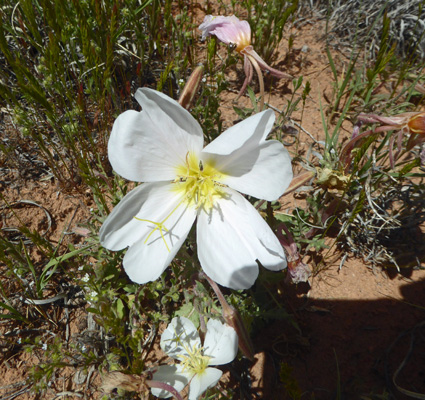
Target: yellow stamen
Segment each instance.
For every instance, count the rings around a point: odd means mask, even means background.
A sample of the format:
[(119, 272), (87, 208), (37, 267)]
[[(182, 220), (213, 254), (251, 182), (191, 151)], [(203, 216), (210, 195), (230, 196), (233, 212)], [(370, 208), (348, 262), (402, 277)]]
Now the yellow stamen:
[(133, 217), (137, 220), (154, 224), (156, 227), (150, 232), (145, 241), (144, 243), (145, 245), (153, 233), (157, 230), (159, 230), (161, 237), (164, 242), (169, 253), (171, 251), (170, 250), (164, 236), (163, 231), (164, 229), (168, 234), (169, 230), (163, 225), (178, 208), (184, 201), (185, 200), (181, 200), (177, 205), (167, 216), (165, 219), (160, 222), (150, 221), (152, 220), (142, 219), (137, 217)]
[[(175, 344), (176, 348), (180, 346), (183, 348), (186, 354), (178, 354), (177, 357), (180, 360), (183, 367), (183, 371), (186, 371), (193, 374), (202, 374), (207, 368), (209, 364), (211, 357), (203, 355), (203, 347), (198, 343), (194, 343), (191, 348), (189, 343), (182, 338), (183, 332), (179, 333), (176, 331), (174, 331), (175, 336), (167, 341)], [(184, 336), (187, 336), (186, 332)]]
[(202, 374), (207, 368), (209, 364), (210, 357), (202, 354), (203, 349), (195, 345), (194, 345), (192, 349), (185, 348), (187, 355), (179, 355), (179, 359), (180, 359), (183, 366), (183, 371), (187, 371), (196, 374)]
[(142, 218), (134, 217), (136, 220), (149, 223), (155, 226), (149, 234), (144, 242), (146, 244), (154, 232), (158, 230), (167, 249), (170, 253), (170, 248), (167, 243), (164, 232), (169, 234), (169, 231), (164, 224), (185, 201), (190, 206), (195, 206), (197, 209), (202, 208), (205, 212), (210, 212), (214, 205), (214, 198), (218, 196), (223, 197), (227, 194), (221, 189), (224, 185), (215, 180), (225, 176), (216, 170), (211, 162), (204, 163), (191, 153), (187, 152), (185, 160), (185, 164), (177, 167), (177, 177), (172, 184), (173, 189), (182, 193), (182, 199), (172, 211), (162, 221), (158, 222)]
[(185, 199), (190, 205), (194, 205), (197, 209), (202, 208), (208, 213), (214, 206), (214, 198), (218, 196), (224, 198), (225, 194), (221, 188), (224, 185), (216, 180), (222, 179), (223, 174), (218, 171), (211, 162), (202, 162), (192, 153), (188, 152), (186, 156), (185, 163), (177, 168), (176, 190), (181, 191), (184, 195)]
[(139, 217), (133, 217), (137, 220), (151, 223), (155, 225), (156, 227), (149, 234), (144, 242), (145, 245), (153, 233), (158, 229), (163, 240), (168, 251), (169, 253), (170, 251), (170, 250), (166, 241), (163, 232), (163, 228), (167, 233), (168, 231), (168, 230), (163, 224), (165, 221), (171, 214), (163, 221), (158, 223), (150, 220), (138, 218)]

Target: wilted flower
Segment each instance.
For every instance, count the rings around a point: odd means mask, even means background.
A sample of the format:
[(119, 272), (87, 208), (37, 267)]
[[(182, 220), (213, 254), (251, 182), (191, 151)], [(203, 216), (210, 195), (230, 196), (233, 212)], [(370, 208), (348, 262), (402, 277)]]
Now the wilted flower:
[[(288, 255), (287, 281), (291, 283), (297, 284), (301, 282), (308, 282), (308, 281), (312, 274), (310, 267), (306, 264), (302, 262), (302, 259), (298, 251), (298, 248), (293, 237), (289, 231), (284, 223), (283, 223), (278, 226), (278, 237), (282, 245), (285, 249)], [(285, 231), (285, 235), (282, 234), (282, 229)]]
[(264, 85), (261, 70), (268, 71), (271, 75), (280, 79), (292, 79), (291, 75), (282, 72), (271, 67), (256, 53), (251, 44), (251, 30), (248, 22), (239, 20), (236, 16), (217, 16), (207, 15), (199, 28), (202, 32), (202, 38), (204, 39), (208, 36), (214, 35), (221, 41), (226, 44), (235, 48), (235, 50), (244, 56), (244, 69), (246, 77), (242, 87), (238, 95), (238, 98), (245, 92), (246, 88), (253, 78), (253, 68), (255, 69), (259, 78), (261, 99), (260, 111), (263, 107), (264, 101)]
[(126, 374), (118, 371), (114, 371), (106, 374), (102, 377), (102, 381), (101, 390), (106, 394), (110, 394), (116, 389), (122, 389), (128, 391), (142, 392), (144, 384), (144, 380), (141, 376)]
[[(165, 353), (180, 362), (180, 364), (159, 366), (157, 371), (153, 375), (153, 380), (167, 383), (179, 392), (189, 383), (189, 400), (197, 400), (207, 389), (216, 385), (222, 375), (222, 371), (211, 366), (223, 365), (232, 362), (237, 355), (238, 339), (235, 330), (217, 320), (210, 319), (207, 324), (207, 330), (203, 347), (197, 329), (190, 320), (184, 317), (175, 317), (161, 336), (160, 346)], [(172, 397), (168, 391), (155, 388), (151, 390), (152, 394), (161, 398)]]
[(376, 132), (387, 131), (397, 129), (401, 130), (405, 133), (414, 134), (425, 134), (425, 112), (407, 112), (394, 116), (390, 117), (386, 117), (380, 116), (373, 114), (360, 114), (358, 118), (361, 121), (365, 123), (378, 123), (382, 125), (374, 130)]
[[(358, 145), (360, 140), (372, 134), (394, 130), (399, 132), (395, 135), (391, 136), (389, 144), (389, 158), (392, 169), (396, 159), (401, 150), (403, 134), (409, 134), (409, 139), (406, 148), (408, 150), (425, 141), (425, 112), (408, 112), (389, 117), (385, 117), (374, 114), (360, 114), (358, 117), (359, 123), (355, 126), (351, 140), (344, 146), (341, 154), (341, 158), (346, 166), (348, 167), (351, 161), (351, 151)], [(369, 124), (379, 124), (379, 126), (359, 134), (359, 126), (364, 123)], [(395, 138), (397, 141), (398, 150), (394, 156), (393, 150)]]
[(109, 159), (114, 170), (127, 179), (144, 182), (124, 197), (104, 222), (99, 234), (101, 244), (111, 250), (120, 250), (130, 246), (123, 260), (124, 269), (134, 282), (143, 283), (157, 279), (171, 262), (185, 240), (196, 218), (197, 221), (197, 243), (198, 257), (205, 273), (218, 284), (235, 289), (246, 289), (253, 285), (258, 275), (258, 261), (267, 269), (277, 271), (286, 267), (286, 259), (280, 243), (268, 225), (255, 209), (237, 190), (248, 195), (272, 201), (280, 197), (292, 180), (292, 172), (290, 156), (279, 141), (265, 140), (274, 123), (274, 113), (269, 110), (257, 114), (230, 128), (203, 149), (203, 133), (197, 121), (176, 102), (163, 94), (147, 88), (137, 90), (136, 98), (142, 107), (142, 112), (130, 110), (120, 115), (114, 124), (108, 146)]

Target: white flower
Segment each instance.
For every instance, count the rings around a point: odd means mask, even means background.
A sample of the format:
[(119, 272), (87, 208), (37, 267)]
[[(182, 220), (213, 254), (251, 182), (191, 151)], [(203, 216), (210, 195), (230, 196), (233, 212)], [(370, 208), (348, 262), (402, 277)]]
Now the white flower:
[(90, 277), (88, 273), (87, 272), (84, 276), (84, 277), (81, 278), (82, 281), (87, 283), (89, 281)]
[(97, 300), (98, 294), (96, 291), (91, 291), (91, 292), (87, 294), (86, 298), (87, 302), (92, 303), (93, 303)]
[[(173, 387), (179, 392), (189, 383), (189, 400), (195, 400), (209, 388), (215, 386), (223, 373), (219, 369), (209, 367), (229, 363), (236, 357), (238, 349), (238, 339), (235, 330), (229, 326), (222, 324), (219, 320), (210, 319), (207, 324), (207, 331), (203, 347), (197, 331), (191, 320), (184, 317), (175, 317), (162, 335), (160, 345), (164, 352), (181, 363), (177, 365), (166, 365), (160, 366), (153, 376), (154, 380), (166, 383)], [(167, 390), (153, 388), (151, 390), (154, 395), (161, 398), (172, 397)]]
[(130, 246), (123, 260), (125, 270), (133, 282), (144, 283), (157, 279), (171, 262), (186, 238), (196, 218), (198, 256), (204, 271), (209, 277), (221, 285), (235, 289), (246, 289), (253, 285), (258, 275), (257, 259), (267, 269), (277, 271), (286, 267), (286, 259), (280, 243), (267, 224), (254, 208), (237, 190), (249, 195), (271, 201), (279, 198), (292, 180), (292, 172), (290, 156), (279, 141), (265, 140), (274, 123), (274, 113), (269, 110), (255, 115), (228, 129), (203, 149), (203, 133), (199, 124), (189, 113), (176, 102), (163, 94), (145, 87), (136, 91), (136, 98), (142, 107), (142, 112), (130, 110), (120, 115), (115, 122), (108, 145), (109, 159), (113, 168), (117, 173), (130, 180), (145, 182), (126, 195), (107, 218), (99, 233), (101, 244), (111, 250), (120, 250)]

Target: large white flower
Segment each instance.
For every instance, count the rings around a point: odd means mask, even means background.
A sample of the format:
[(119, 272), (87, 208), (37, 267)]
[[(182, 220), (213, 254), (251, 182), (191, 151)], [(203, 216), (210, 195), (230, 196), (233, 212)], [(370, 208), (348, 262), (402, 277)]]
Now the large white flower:
[[(189, 400), (195, 400), (209, 388), (215, 386), (223, 373), (219, 369), (209, 367), (230, 363), (236, 357), (238, 349), (238, 339), (235, 331), (232, 327), (222, 324), (219, 320), (210, 319), (207, 324), (207, 331), (203, 347), (197, 331), (191, 320), (184, 317), (175, 317), (162, 335), (160, 345), (164, 352), (182, 363), (175, 365), (166, 365), (160, 366), (153, 376), (153, 380), (166, 383), (173, 387), (179, 392), (189, 383)], [(153, 388), (151, 390), (154, 395), (161, 398), (172, 397), (167, 390)]]
[(278, 199), (288, 186), (292, 178), (291, 158), (280, 142), (266, 139), (274, 123), (274, 113), (269, 110), (257, 114), (228, 129), (203, 149), (203, 133), (199, 124), (189, 113), (176, 102), (163, 94), (145, 87), (136, 91), (136, 98), (142, 107), (142, 112), (130, 110), (120, 115), (115, 122), (108, 145), (109, 159), (114, 170), (127, 179), (144, 183), (126, 195), (107, 218), (100, 231), (100, 244), (111, 250), (120, 250), (130, 246), (123, 260), (125, 270), (133, 282), (144, 283), (157, 279), (171, 262), (186, 238), (196, 218), (197, 221), (197, 240), (198, 256), (204, 271), (209, 277), (221, 285), (235, 289), (245, 289), (252, 286), (258, 275), (257, 259), (267, 269), (275, 271), (286, 268), (286, 258), (280, 243), (267, 224), (250, 203), (237, 191), (270, 201)]

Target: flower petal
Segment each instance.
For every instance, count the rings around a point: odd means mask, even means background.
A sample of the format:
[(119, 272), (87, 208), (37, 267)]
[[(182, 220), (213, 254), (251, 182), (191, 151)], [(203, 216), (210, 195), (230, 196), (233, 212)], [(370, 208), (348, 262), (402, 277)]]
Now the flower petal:
[[(210, 153), (225, 156), (234, 157), (243, 151), (257, 146), (266, 139), (273, 126), (275, 118), (273, 111), (269, 110), (265, 110), (250, 117), (229, 128), (204, 148), (203, 153), (209, 154)], [(225, 159), (227, 163), (231, 160)]]
[(176, 168), (180, 165), (184, 165), (187, 152), (199, 153), (203, 145), (203, 132), (197, 121), (182, 107), (175, 101), (161, 93), (147, 88), (138, 89), (135, 96), (142, 107), (142, 112), (130, 110), (123, 113), (115, 121), (108, 144), (108, 154), (111, 165), (116, 172), (125, 178), (130, 180), (148, 182), (176, 179)]
[(193, 323), (188, 318), (182, 317), (174, 317), (161, 336), (160, 346), (165, 353), (171, 357), (177, 359), (181, 359), (180, 355), (189, 356), (187, 349), (201, 348), (201, 343), (198, 332)]
[(241, 40), (249, 42), (251, 37), (251, 30), (248, 22), (239, 20), (236, 16), (218, 16), (206, 15), (203, 22), (199, 27), (202, 32), (202, 37), (203, 41), (208, 35), (216, 35), (219, 40), (227, 44), (232, 43), (236, 44)]
[[(140, 213), (141, 209), (145, 209), (150, 212), (148, 216), (151, 216), (151, 206), (147, 200), (154, 200), (158, 201), (163, 195), (165, 190), (169, 187), (169, 183), (146, 183), (138, 186), (122, 198), (118, 205), (117, 204), (104, 222), (99, 232), (99, 237), (101, 245), (106, 248), (114, 251), (121, 250), (133, 244), (143, 236), (143, 230), (139, 231), (144, 227), (133, 217)], [(156, 209), (158, 204), (153, 203)]]
[[(196, 217), (196, 210), (182, 203), (182, 197), (173, 191), (174, 184), (160, 182), (142, 184), (124, 197), (122, 201), (115, 207), (104, 223), (100, 231), (100, 241), (103, 246), (111, 250), (119, 250), (131, 245), (123, 260), (124, 269), (132, 281), (139, 283), (144, 283), (157, 279), (170, 263), (186, 238)], [(161, 230), (153, 223), (164, 223)]]
[(223, 179), (218, 179), (218, 181), (225, 184), (242, 193), (269, 201), (277, 200), (285, 191), (292, 181), (293, 175), (290, 155), (280, 142), (273, 140), (269, 140), (256, 148), (246, 152), (243, 157), (236, 159), (225, 169)]
[(207, 368), (204, 373), (195, 375), (191, 381), (190, 386), (188, 400), (197, 400), (208, 388), (213, 387), (217, 384), (220, 379), (222, 375), (222, 371), (218, 369), (214, 368)]
[(257, 259), (265, 268), (275, 271), (280, 270), (286, 267), (286, 259), (283, 249), (278, 240), (268, 225), (250, 203), (240, 194), (229, 188), (223, 188), (229, 196), (218, 199), (210, 215), (202, 211), (198, 214), (197, 231), (198, 257), (205, 272), (211, 279), (224, 286), (234, 289), (247, 289), (253, 285), (258, 275)]
[[(175, 388), (179, 392), (181, 392), (191, 379), (192, 375), (184, 372), (182, 366), (178, 365), (162, 365), (158, 367), (158, 369), (153, 375), (153, 380), (165, 383)], [(155, 388), (151, 388), (151, 393), (155, 396), (161, 398), (168, 398), (172, 396), (171, 393), (163, 389)]]
[(238, 351), (238, 337), (236, 331), (231, 327), (215, 319), (210, 319), (207, 324), (207, 332), (205, 337), (203, 354), (207, 356), (211, 357), (209, 365), (220, 365), (232, 362), (236, 356)]
[[(147, 183), (140, 185), (127, 194), (113, 210), (104, 222), (99, 232), (100, 242), (102, 246), (114, 251), (123, 249), (128, 246), (131, 246), (141, 239), (145, 239), (148, 234), (152, 231), (152, 224), (142, 221), (137, 220), (135, 217), (152, 221), (159, 222), (163, 220), (170, 215), (166, 225), (169, 230), (174, 224), (169, 221), (178, 220), (185, 209), (185, 204), (178, 205), (182, 202), (182, 197), (173, 191), (174, 184), (167, 182), (158, 182), (154, 183)], [(187, 210), (189, 219), (192, 218), (192, 224), (195, 217), (195, 210)], [(164, 236), (173, 236), (166, 232)]]
[(289, 185), (293, 176), (290, 155), (280, 142), (273, 140), (265, 140), (273, 125), (275, 117), (270, 109), (248, 118), (227, 130), (211, 143), (205, 147), (201, 154), (202, 160), (209, 164), (213, 164), (216, 169), (222, 173), (222, 177), (217, 180), (243, 193), (271, 201), (278, 199)]
[[(186, 239), (195, 219), (194, 209), (181, 206), (171, 218), (167, 220), (167, 226), (168, 232), (163, 231), (161, 237), (161, 232), (157, 229), (148, 239), (144, 237), (129, 248), (124, 257), (123, 262), (123, 266), (127, 274), (132, 281), (141, 284), (156, 280), (170, 264)], [(153, 225), (148, 225), (151, 232), (156, 227)]]

